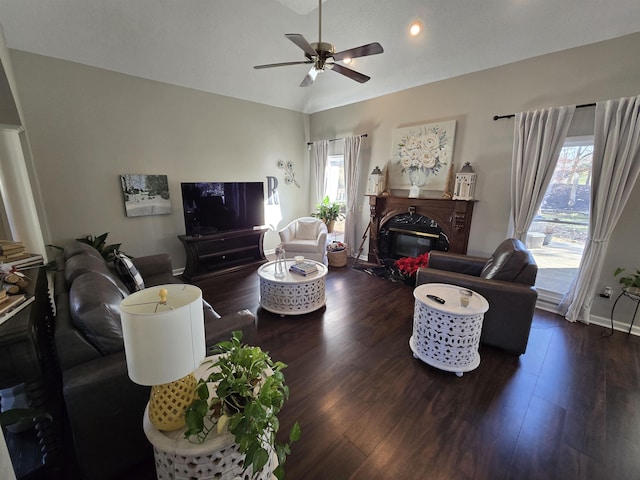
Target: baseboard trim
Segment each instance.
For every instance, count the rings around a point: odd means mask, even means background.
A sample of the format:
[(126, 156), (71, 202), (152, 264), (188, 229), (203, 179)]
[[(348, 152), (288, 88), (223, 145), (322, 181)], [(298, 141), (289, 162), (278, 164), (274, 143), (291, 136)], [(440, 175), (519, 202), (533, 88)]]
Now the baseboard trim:
[[(540, 293), (536, 304), (536, 308), (553, 313), (561, 315), (558, 308), (559, 299), (544, 293)], [(591, 314), (590, 316), (590, 320), (589, 324), (604, 327), (610, 329), (611, 327), (611, 319), (609, 318)], [(629, 324), (614, 320), (613, 325), (614, 331), (618, 331), (626, 333), (629, 332)], [(630, 333), (631, 335), (640, 336), (640, 325), (634, 325)]]

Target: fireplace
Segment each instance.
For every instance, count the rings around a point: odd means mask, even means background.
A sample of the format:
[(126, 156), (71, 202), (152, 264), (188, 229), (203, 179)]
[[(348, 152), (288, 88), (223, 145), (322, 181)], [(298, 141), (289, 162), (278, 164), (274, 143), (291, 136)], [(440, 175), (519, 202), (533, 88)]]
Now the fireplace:
[(384, 259), (400, 258), (406, 256), (417, 256), (427, 251), (438, 250), (466, 254), (474, 201), (395, 197), (369, 196), (369, 204), (371, 217), (368, 262), (381, 264)]
[(378, 256), (382, 259), (388, 258), (395, 259), (406, 257), (415, 257), (432, 250), (449, 251), (449, 242), (446, 235), (435, 221), (426, 216), (413, 213), (403, 213), (393, 217), (380, 228), (378, 234)]

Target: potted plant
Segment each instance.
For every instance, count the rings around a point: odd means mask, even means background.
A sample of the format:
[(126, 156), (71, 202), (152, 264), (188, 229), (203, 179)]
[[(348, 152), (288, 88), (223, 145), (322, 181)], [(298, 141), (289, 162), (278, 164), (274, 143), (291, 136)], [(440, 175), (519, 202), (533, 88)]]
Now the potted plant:
[[(185, 438), (201, 443), (215, 426), (219, 434), (226, 429), (235, 436), (235, 441), (241, 453), (245, 455), (244, 470), (252, 467), (254, 473), (262, 470), (267, 463), (272, 452), (277, 453), (278, 465), (273, 473), (279, 480), (284, 477), (284, 464), (287, 456), (290, 452), (290, 444), (300, 437), (300, 427), (296, 421), (289, 434), (289, 441), (283, 444), (276, 441), (276, 435), (279, 427), (278, 414), (289, 394), (282, 371), (287, 366), (281, 362), (273, 362), (269, 355), (258, 347), (241, 344), (242, 331), (234, 331), (231, 340), (216, 344), (216, 350), (220, 354), (210, 367), (211, 372), (207, 378), (200, 380), (197, 389), (197, 397), (186, 411), (185, 415), (187, 428)], [(214, 396), (209, 394), (215, 392)]]
[[(640, 269), (635, 271), (635, 273), (620, 277), (618, 282), (625, 287), (622, 288), (628, 293), (636, 295), (640, 294)], [(619, 267), (615, 270), (614, 275), (616, 277), (620, 274), (626, 270), (623, 268)]]
[(106, 239), (109, 233), (107, 232), (97, 236), (89, 235), (82, 238), (77, 238), (76, 240), (82, 243), (84, 243), (93, 247), (100, 252), (104, 259), (109, 262), (113, 261), (115, 251), (116, 252), (120, 252), (121, 243), (106, 245)]
[(336, 202), (331, 202), (328, 196), (325, 196), (322, 202), (316, 205), (316, 212), (312, 213), (311, 215), (323, 221), (326, 225), (329, 233), (333, 232), (335, 221), (344, 219), (344, 215), (341, 213), (342, 203)]

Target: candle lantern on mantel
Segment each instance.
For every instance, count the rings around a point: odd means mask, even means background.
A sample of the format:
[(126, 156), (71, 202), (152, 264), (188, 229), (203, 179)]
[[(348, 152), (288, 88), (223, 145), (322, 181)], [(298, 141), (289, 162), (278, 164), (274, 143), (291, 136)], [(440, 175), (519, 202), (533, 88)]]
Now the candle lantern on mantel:
[(466, 162), (459, 172), (456, 174), (456, 178), (453, 199), (456, 200), (474, 200), (474, 195), (477, 175), (474, 171), (469, 162)]
[(384, 187), (383, 174), (377, 165), (371, 173), (368, 180), (367, 195), (380, 195), (384, 191)]

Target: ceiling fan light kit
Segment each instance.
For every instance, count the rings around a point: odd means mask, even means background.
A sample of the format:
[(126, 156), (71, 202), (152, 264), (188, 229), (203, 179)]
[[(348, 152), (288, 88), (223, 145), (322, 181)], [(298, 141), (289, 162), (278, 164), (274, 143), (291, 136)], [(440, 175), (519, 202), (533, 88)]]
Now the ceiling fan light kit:
[(336, 53), (334, 45), (330, 43), (322, 41), (322, 0), (319, 0), (319, 37), (318, 42), (309, 43), (302, 34), (284, 34), (287, 38), (304, 51), (305, 60), (261, 65), (254, 66), (254, 69), (260, 69), (305, 64), (311, 64), (311, 68), (299, 86), (304, 87), (312, 85), (318, 74), (322, 72), (327, 68), (360, 83), (364, 83), (371, 78), (335, 62), (350, 63), (353, 58), (368, 56), (383, 53), (383, 47), (376, 42), (342, 51)]

